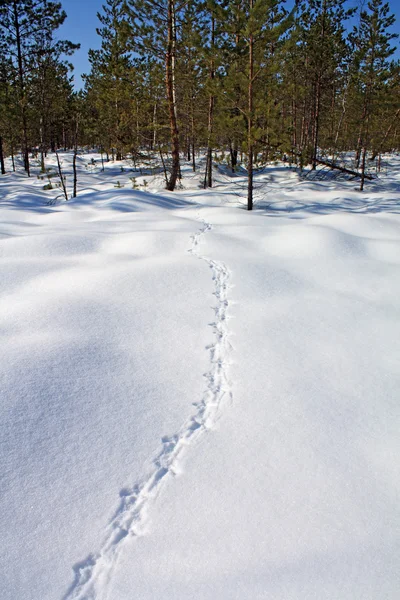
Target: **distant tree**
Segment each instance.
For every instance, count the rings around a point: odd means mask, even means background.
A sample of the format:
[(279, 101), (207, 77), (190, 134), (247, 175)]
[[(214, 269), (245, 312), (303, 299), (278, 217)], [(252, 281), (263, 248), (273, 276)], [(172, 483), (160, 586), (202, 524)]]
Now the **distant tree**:
[(101, 50), (89, 50), (89, 59), (91, 66), (91, 72), (85, 78), (88, 97), (92, 103), (97, 114), (97, 122), (101, 132), (102, 146), (114, 156), (115, 151), (117, 160), (121, 160), (123, 152), (132, 147), (133, 98), (136, 84), (136, 77), (130, 55), (129, 28), (122, 0), (107, 0), (97, 15), (101, 25), (96, 31), (101, 38)]
[[(52, 11), (45, 10), (36, 16), (42, 21), (33, 33), (34, 43), (29, 61), (30, 77), (29, 95), (34, 119), (39, 125), (40, 154), (41, 158), (41, 170), (45, 171), (44, 157), (49, 145), (54, 145), (54, 140), (49, 139), (55, 128), (57, 122), (65, 112), (58, 110), (72, 93), (72, 86), (68, 75), (73, 66), (67, 62), (64, 57), (72, 55), (75, 50), (79, 49), (80, 45), (64, 40), (54, 40), (54, 31), (65, 21), (66, 13), (62, 11), (55, 5)], [(66, 147), (65, 132), (64, 130), (63, 141)]]
[[(66, 14), (61, 8), (61, 3), (48, 0), (2, 0), (0, 7), (0, 51), (12, 64), (13, 87), (17, 93), (11, 97), (15, 100), (15, 112), (18, 118), (21, 135), (21, 145), (25, 170), (30, 176), (29, 151), (31, 144), (30, 136), (32, 125), (30, 118), (33, 112), (32, 99), (39, 104), (42, 98), (51, 96), (52, 92), (47, 90), (52, 84), (52, 77), (46, 76), (50, 64), (54, 65), (61, 64), (61, 54), (71, 54), (78, 46), (67, 42), (54, 42), (53, 33), (65, 20)], [(45, 120), (45, 107), (41, 106), (39, 111), (42, 122), (42, 133)]]
[(380, 112), (380, 105), (382, 93), (387, 93), (387, 84), (394, 70), (394, 65), (388, 60), (395, 53), (395, 47), (391, 45), (391, 41), (397, 38), (398, 34), (387, 31), (395, 23), (395, 16), (389, 13), (389, 4), (378, 0), (370, 0), (367, 5), (367, 10), (362, 10), (360, 14), (360, 22), (358, 27), (354, 29), (352, 37), (356, 50), (357, 73), (355, 80), (357, 95), (361, 101), (359, 116), (356, 120), (359, 125), (359, 133), (357, 143), (357, 164), (361, 159), (361, 179), (360, 190), (363, 190), (365, 178), (366, 156), (372, 144), (372, 130), (374, 117)]
[(184, 13), (188, 3), (184, 0), (162, 0), (156, 3), (151, 0), (128, 0), (129, 14), (132, 30), (132, 50), (143, 59), (151, 57), (155, 64), (164, 65), (165, 79), (165, 94), (168, 113), (171, 154), (171, 167), (166, 186), (171, 192), (175, 189), (180, 172), (180, 135), (178, 119), (178, 102), (177, 91), (180, 86), (178, 62), (181, 38), (181, 27)]

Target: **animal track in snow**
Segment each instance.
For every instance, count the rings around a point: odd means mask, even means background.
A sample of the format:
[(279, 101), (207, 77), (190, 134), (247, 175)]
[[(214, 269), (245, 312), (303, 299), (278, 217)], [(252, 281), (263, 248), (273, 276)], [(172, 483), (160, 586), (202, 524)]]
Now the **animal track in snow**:
[(140, 536), (143, 532), (149, 503), (159, 492), (162, 484), (168, 475), (175, 475), (179, 470), (179, 458), (188, 445), (193, 443), (218, 420), (222, 408), (227, 400), (231, 401), (232, 396), (228, 374), (228, 357), (230, 349), (229, 334), (227, 326), (228, 297), (230, 273), (224, 263), (206, 257), (199, 253), (199, 246), (202, 239), (212, 228), (211, 224), (203, 220), (203, 225), (199, 232), (191, 236), (192, 247), (187, 251), (196, 258), (205, 261), (211, 270), (214, 283), (214, 294), (218, 302), (214, 308), (215, 320), (211, 325), (215, 339), (207, 348), (210, 358), (210, 370), (204, 374), (207, 384), (202, 398), (199, 402), (195, 402), (196, 412), (186, 421), (175, 435), (163, 437), (161, 448), (152, 461), (153, 468), (151, 474), (130, 488), (125, 488), (120, 491), (120, 503), (108, 525), (103, 542), (99, 550), (74, 566), (75, 579), (62, 600), (98, 600), (107, 596), (107, 590), (124, 541), (128, 537)]

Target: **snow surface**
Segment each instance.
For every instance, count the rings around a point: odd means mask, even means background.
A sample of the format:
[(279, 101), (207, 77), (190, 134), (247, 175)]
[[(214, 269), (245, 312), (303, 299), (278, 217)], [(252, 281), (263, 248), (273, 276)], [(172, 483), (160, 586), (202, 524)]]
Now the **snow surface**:
[[(1, 304), (0, 387), (1, 433), (0, 534), (2, 542), (0, 600), (259, 600), (398, 600), (400, 587), (400, 475), (399, 471), (400, 311), (400, 158), (392, 155), (387, 173), (360, 194), (354, 181), (303, 179), (284, 165), (272, 165), (257, 176), (255, 212), (243, 211), (245, 176), (218, 169), (215, 188), (204, 192), (186, 165), (183, 190), (165, 193), (161, 175), (131, 173), (130, 163), (108, 163), (102, 174), (98, 154), (80, 156), (79, 198), (62, 203), (59, 189), (43, 191), (44, 180), (10, 173), (0, 178), (0, 273)], [(70, 188), (70, 154), (62, 155)]]

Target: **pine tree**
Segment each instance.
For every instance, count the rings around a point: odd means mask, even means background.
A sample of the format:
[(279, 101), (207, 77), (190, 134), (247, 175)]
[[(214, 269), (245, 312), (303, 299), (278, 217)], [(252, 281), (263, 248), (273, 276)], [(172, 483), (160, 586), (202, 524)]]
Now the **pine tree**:
[[(15, 99), (15, 112), (18, 116), (19, 126), (21, 134), (21, 145), (25, 170), (30, 176), (29, 149), (32, 144), (32, 123), (30, 119), (35, 116), (32, 104), (32, 97), (37, 103), (46, 95), (45, 84), (51, 85), (52, 77), (46, 77), (45, 73), (50, 63), (54, 65), (62, 64), (61, 55), (71, 53), (79, 46), (66, 42), (54, 42), (52, 33), (62, 24), (66, 17), (60, 3), (47, 0), (2, 0), (0, 7), (0, 49), (3, 55), (7, 57), (12, 66), (13, 86), (16, 92)], [(38, 98), (38, 83), (41, 79), (41, 91)], [(43, 122), (45, 108), (41, 107), (41, 117)], [(49, 92), (48, 96), (53, 94)]]
[(356, 59), (358, 70), (356, 78), (356, 83), (358, 94), (362, 102), (359, 120), (359, 133), (357, 143), (357, 162), (361, 161), (361, 181), (360, 190), (363, 190), (365, 178), (366, 158), (367, 152), (371, 145), (372, 139), (371, 135), (374, 116), (379, 112), (379, 98), (389, 77), (392, 66), (389, 59), (395, 51), (390, 42), (399, 36), (387, 30), (395, 23), (395, 16), (389, 14), (389, 5), (381, 0), (370, 0), (367, 5), (368, 10), (362, 10), (360, 14), (360, 24), (354, 31), (352, 36), (356, 47)]
[(171, 156), (172, 156), (170, 173), (167, 179), (167, 190), (174, 191), (180, 173), (180, 135), (178, 119), (177, 90), (180, 84), (178, 80), (179, 66), (178, 67), (182, 20), (187, 2), (183, 0), (165, 0), (155, 3), (151, 0), (129, 0), (129, 13), (132, 30), (132, 50), (145, 59), (150, 56), (156, 65), (164, 65), (165, 73), (165, 94), (167, 102), (170, 136)]
[(97, 15), (102, 26), (96, 30), (98, 34), (102, 39), (100, 51), (89, 50), (89, 60), (92, 68), (91, 72), (86, 78), (86, 87), (97, 111), (99, 126), (102, 132), (102, 146), (114, 156), (115, 150), (117, 160), (121, 160), (124, 151), (131, 148), (132, 104), (132, 95), (134, 83), (133, 69), (129, 51), (129, 28), (125, 16), (123, 0), (106, 0), (101, 12)]
[(305, 152), (306, 156), (312, 163), (312, 168), (316, 169), (316, 164), (321, 135), (321, 124), (323, 127), (323, 134), (326, 138), (325, 145), (332, 146), (335, 127), (332, 118), (335, 114), (336, 102), (343, 75), (343, 70), (347, 62), (348, 47), (345, 40), (345, 21), (354, 13), (353, 9), (345, 10), (345, 0), (308, 0), (300, 6), (299, 24), (300, 28), (300, 40), (299, 52), (302, 56), (304, 89), (307, 90), (304, 105), (300, 152)]

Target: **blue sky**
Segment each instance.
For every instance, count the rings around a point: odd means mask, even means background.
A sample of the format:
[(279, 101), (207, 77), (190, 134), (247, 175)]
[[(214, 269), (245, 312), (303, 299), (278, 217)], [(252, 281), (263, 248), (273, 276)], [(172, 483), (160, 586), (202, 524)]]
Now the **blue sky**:
[[(90, 68), (87, 56), (89, 48), (96, 49), (100, 47), (100, 38), (96, 33), (96, 29), (99, 25), (97, 17), (97, 12), (101, 11), (104, 0), (61, 0), (63, 7), (67, 14), (67, 18), (64, 24), (58, 31), (58, 37), (61, 39), (68, 39), (73, 42), (81, 44), (81, 49), (75, 53), (71, 60), (75, 67), (75, 84), (78, 89), (82, 86), (81, 74), (89, 72)], [(397, 19), (394, 30), (400, 34), (400, 0), (389, 0), (391, 12), (396, 14)], [(398, 58), (400, 53), (398, 50), (397, 56)], [(356, 0), (352, 1), (356, 4)], [(288, 2), (288, 5), (293, 3)]]
[(75, 83), (77, 88), (82, 87), (81, 73), (89, 73), (90, 67), (88, 60), (88, 52), (89, 48), (96, 49), (100, 48), (101, 39), (96, 33), (96, 27), (100, 26), (97, 16), (97, 12), (101, 12), (103, 0), (61, 0), (62, 6), (67, 14), (67, 18), (63, 25), (58, 31), (58, 39), (67, 39), (75, 43), (81, 43), (81, 48), (70, 59), (74, 66)]

